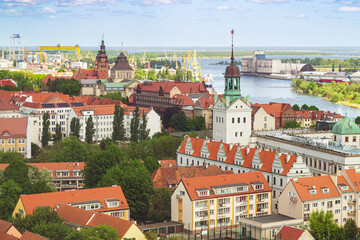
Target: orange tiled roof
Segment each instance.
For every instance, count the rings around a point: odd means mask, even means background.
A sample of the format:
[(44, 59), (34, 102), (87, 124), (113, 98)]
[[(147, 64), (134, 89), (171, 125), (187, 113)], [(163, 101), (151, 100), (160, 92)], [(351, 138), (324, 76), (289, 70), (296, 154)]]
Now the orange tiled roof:
[[(337, 176), (337, 185), (339, 190), (343, 193), (353, 192), (354, 191), (350, 184), (349, 183), (345, 178), (344, 176)], [(342, 190), (341, 186), (342, 187), (343, 186), (345, 185), (349, 188), (346, 190)]]
[(176, 87), (180, 90), (181, 94), (198, 93), (207, 93), (207, 91), (204, 82), (198, 83), (200, 82), (191, 82), (171, 81), (161, 81), (157, 82), (151, 82), (151, 84), (145, 83), (144, 84), (140, 84), (141, 92), (144, 93), (142, 92), (158, 93), (160, 89), (160, 85), (163, 89), (164, 93), (170, 93), (171, 90), (175, 87)]
[(64, 204), (59, 207), (58, 212), (59, 216), (64, 219), (68, 222), (75, 223), (84, 226), (89, 226), (94, 227), (100, 225), (106, 225), (111, 226), (117, 229), (118, 235), (122, 238), (127, 233), (131, 226), (135, 224), (135, 223), (115, 217), (110, 216), (102, 213), (96, 213), (89, 211), (84, 210), (79, 208), (73, 207)]
[(177, 164), (176, 160), (159, 160), (159, 162), (162, 168), (163, 167), (176, 167), (177, 165)]
[[(73, 109), (76, 115), (79, 116), (83, 116), (83, 115), (82, 111), (91, 110), (89, 111), (94, 111), (94, 115), (113, 115), (115, 110), (115, 104), (110, 104), (112, 105), (93, 105), (77, 107), (73, 107)], [(134, 111), (136, 107), (128, 106), (124, 104), (122, 106), (124, 109), (124, 113), (125, 115), (129, 115), (131, 114), (129, 113)], [(140, 114), (140, 116), (142, 116), (142, 112), (145, 112), (147, 115), (151, 110), (148, 108), (139, 108)]]
[(290, 107), (291, 109), (291, 105), (287, 103), (277, 103), (271, 102), (267, 104), (252, 104), (252, 106), (262, 107), (268, 114), (273, 115), (276, 117), (281, 117), (282, 114), (286, 108)]
[(349, 169), (345, 170), (345, 172), (349, 179), (356, 191), (356, 192), (360, 192), (360, 172), (358, 172), (354, 169)]
[(191, 98), (185, 95), (177, 94), (171, 99), (171, 104), (179, 106), (194, 106), (194, 103)]
[(13, 103), (13, 102), (5, 100), (0, 100), (0, 111), (3, 110), (17, 110), (19, 109), (18, 106), (15, 106), (17, 105)]
[[(28, 122), (27, 118), (0, 118), (0, 138), (26, 138), (27, 136), (27, 122)], [(5, 136), (8, 135), (10, 136)]]
[[(196, 194), (196, 189), (208, 188), (209, 189), (216, 186), (222, 186), (227, 185), (244, 183), (249, 185), (249, 191), (245, 193), (269, 192), (271, 192), (271, 187), (267, 182), (262, 172), (258, 171), (256, 172), (250, 172), (234, 174), (229, 174), (218, 176), (212, 176), (192, 178), (186, 178), (181, 180), (183, 183), (191, 200), (195, 200), (211, 198), (218, 197), (230, 196), (244, 194), (244, 192), (240, 193), (231, 194), (215, 195), (211, 190), (209, 196), (205, 197), (199, 197), (197, 193)], [(253, 188), (251, 184), (253, 182), (261, 182), (264, 186), (263, 190), (257, 191)]]
[(20, 239), (21, 240), (49, 240), (49, 238), (44, 237), (38, 234), (37, 234), (27, 231), (26, 230)]
[[(103, 208), (97, 209), (98, 212), (113, 210), (124, 209), (128, 209), (129, 207), (122, 190), (120, 186), (115, 186), (113, 187), (108, 187), (87, 189), (59, 192), (43, 193), (39, 194), (21, 195), (20, 198), (24, 206), (25, 210), (27, 214), (32, 214), (36, 207), (43, 206), (49, 206), (53, 208), (60, 204), (65, 204), (78, 202), (91, 201), (96, 200), (101, 202)], [(115, 208), (108, 208), (105, 202), (105, 199), (109, 199), (111, 198), (115, 198), (120, 200), (120, 206)]]
[(177, 185), (181, 179), (185, 178), (189, 178), (207, 176), (214, 176), (226, 174), (232, 174), (232, 171), (224, 171), (215, 165), (211, 165), (207, 167), (201, 166), (197, 166), (175, 167), (166, 167), (158, 169), (152, 173), (152, 177), (154, 184), (154, 188), (165, 187), (169, 187), (169, 185)]
[[(300, 198), (303, 202), (305, 201), (309, 201), (323, 199), (331, 198), (340, 197), (340, 194), (337, 189), (330, 176), (326, 175), (322, 176), (308, 177), (300, 178), (297, 180), (291, 179), (291, 182), (294, 186)], [(323, 188), (329, 188), (329, 193), (323, 193)], [(310, 193), (311, 188), (316, 190), (316, 194), (310, 194)]]

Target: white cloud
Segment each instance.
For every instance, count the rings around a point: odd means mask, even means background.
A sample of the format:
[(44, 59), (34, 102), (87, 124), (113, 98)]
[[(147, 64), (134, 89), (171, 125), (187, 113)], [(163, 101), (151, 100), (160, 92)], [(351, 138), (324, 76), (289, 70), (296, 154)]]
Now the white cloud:
[(51, 15), (47, 18), (54, 19), (57, 17), (55, 15)]
[(218, 5), (217, 10), (228, 10), (230, 7), (228, 5), (224, 5), (223, 6), (219, 6)]
[(52, 8), (47, 6), (48, 7), (45, 7), (41, 10), (45, 13), (56, 13), (56, 10)]
[(306, 18), (308, 16), (304, 14), (300, 14), (295, 17), (297, 18)]
[(189, 0), (132, 0), (133, 2), (142, 4), (147, 5), (168, 5), (178, 3), (188, 3), (191, 1)]
[(353, 7), (343, 6), (339, 8), (338, 11), (343, 12), (360, 12), (360, 7)]
[(56, 3), (56, 5), (63, 6), (80, 6), (84, 5), (99, 4), (114, 4), (117, 2), (114, 0), (58, 0)]
[(259, 3), (284, 3), (289, 1), (287, 0), (248, 0), (248, 2)]

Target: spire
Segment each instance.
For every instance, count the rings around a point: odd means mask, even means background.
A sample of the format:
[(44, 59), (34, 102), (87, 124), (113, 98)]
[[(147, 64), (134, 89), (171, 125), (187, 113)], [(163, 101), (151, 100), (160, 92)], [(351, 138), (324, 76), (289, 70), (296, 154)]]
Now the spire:
[(231, 32), (232, 38), (232, 48), (231, 59), (231, 63), (234, 63), (234, 59), (233, 48), (233, 39), (234, 31), (232, 28)]
[(105, 53), (106, 55), (104, 40), (104, 35), (103, 33), (102, 38), (100, 49), (99, 54), (101, 53)]

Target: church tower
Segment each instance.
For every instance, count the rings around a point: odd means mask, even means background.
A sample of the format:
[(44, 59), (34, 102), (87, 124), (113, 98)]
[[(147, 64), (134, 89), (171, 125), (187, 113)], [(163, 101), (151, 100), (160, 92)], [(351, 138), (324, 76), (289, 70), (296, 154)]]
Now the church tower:
[(231, 64), (226, 68), (225, 75), (225, 87), (224, 94), (226, 100), (227, 98), (230, 102), (235, 99), (239, 99), (241, 98), (240, 79), (240, 72), (239, 67), (235, 65), (234, 61), (233, 44), (233, 40), (234, 30), (231, 31), (232, 37), (232, 45), (231, 60)]
[[(241, 98), (240, 79), (240, 71), (239, 67), (235, 65), (234, 61), (233, 44), (232, 40), (231, 63), (226, 69), (225, 74), (225, 81), (224, 98), (218, 98), (215, 103), (213, 109), (213, 132), (212, 136), (215, 141), (220, 141), (231, 144), (238, 144), (242, 146), (246, 146), (250, 144), (251, 126), (251, 110), (250, 101), (245, 101)], [(233, 38), (234, 30), (232, 30), (231, 33)]]
[(108, 74), (108, 57), (107, 57), (104, 43), (104, 39), (102, 39), (100, 49), (96, 57), (95, 65), (95, 69), (98, 73), (98, 78), (101, 79), (105, 79), (109, 77)]

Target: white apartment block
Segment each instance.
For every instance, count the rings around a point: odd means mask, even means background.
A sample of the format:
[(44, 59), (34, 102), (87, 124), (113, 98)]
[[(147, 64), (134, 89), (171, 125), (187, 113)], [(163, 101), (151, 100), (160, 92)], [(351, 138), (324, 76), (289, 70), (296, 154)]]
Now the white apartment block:
[(277, 153), (274, 151), (259, 150), (255, 148), (242, 148), (237, 145), (233, 145), (202, 138), (194, 138), (186, 136), (179, 148), (177, 154), (177, 162), (178, 166), (186, 166), (215, 165), (224, 170), (230, 170), (236, 173), (242, 173), (247, 172), (260, 171), (264, 174), (265, 178), (272, 188), (272, 208), (274, 212), (277, 212), (278, 206), (278, 198), (287, 183), (292, 179), (311, 175), (309, 168), (304, 164), (302, 156), (290, 155), (283, 153)]
[(171, 221), (183, 222), (185, 230), (196, 231), (208, 230), (224, 226), (228, 226), (238, 224), (241, 218), (260, 216), (271, 214), (271, 189), (269, 185), (261, 172), (251, 172), (253, 173), (229, 174), (218, 176), (201, 177), (182, 179), (173, 193), (171, 199)]
[[(95, 132), (93, 140), (97, 142), (103, 139), (108, 138), (112, 138), (113, 126), (114, 113), (115, 105), (88, 105), (90, 106), (79, 107), (75, 107), (70, 111), (68, 125), (69, 130), (70, 128), (70, 124), (72, 119), (76, 117), (80, 119), (80, 140), (83, 141), (85, 140), (86, 122), (91, 115), (94, 123)], [(148, 120), (147, 124), (147, 128), (150, 130), (149, 135), (150, 137), (156, 133), (161, 131), (161, 123), (160, 116), (153, 110), (146, 108), (140, 108), (140, 125), (142, 122), (142, 112), (144, 111)], [(124, 110), (124, 125), (126, 132), (126, 138), (130, 138), (130, 125), (133, 114), (135, 107), (130, 107), (123, 104)]]
[(307, 221), (312, 212), (317, 210), (329, 211), (334, 214), (334, 220), (338, 225), (343, 226), (349, 218), (353, 219), (359, 227), (360, 213), (360, 170), (356, 169), (349, 169), (340, 172), (336, 175), (331, 176), (327, 175), (295, 179), (290, 181), (281, 194), (279, 200), (279, 212), (290, 217), (301, 218)]

